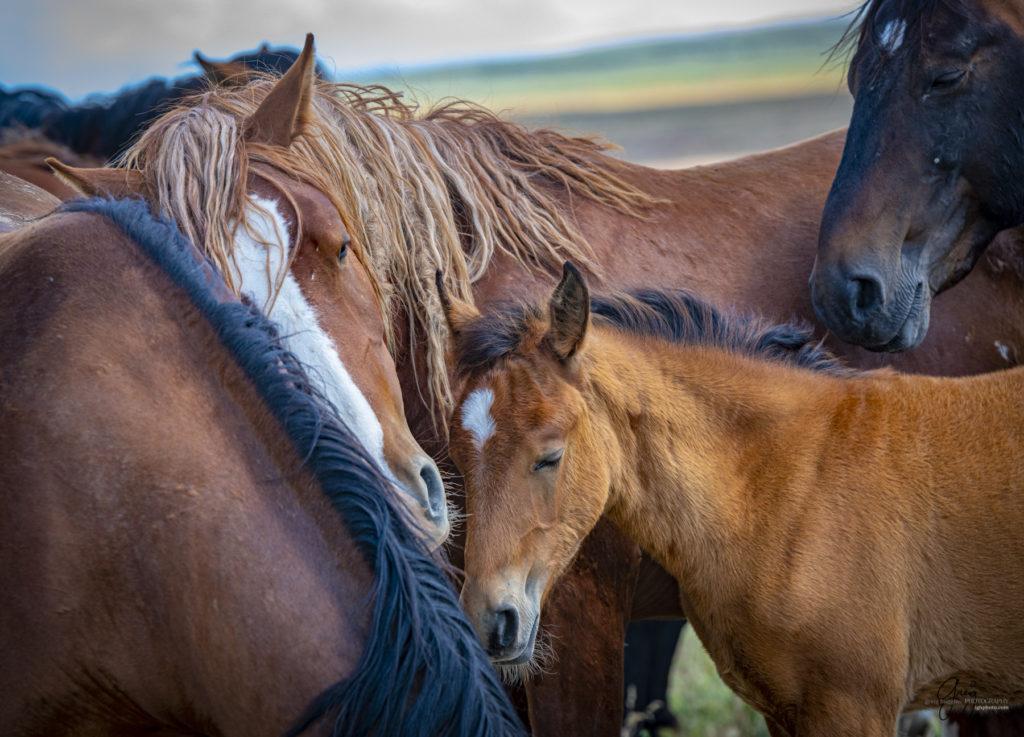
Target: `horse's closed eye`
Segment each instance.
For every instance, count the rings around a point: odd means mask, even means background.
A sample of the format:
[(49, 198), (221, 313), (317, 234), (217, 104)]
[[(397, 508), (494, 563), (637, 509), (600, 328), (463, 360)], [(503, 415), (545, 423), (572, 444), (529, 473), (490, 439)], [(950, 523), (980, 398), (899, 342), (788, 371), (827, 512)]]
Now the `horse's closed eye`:
[(964, 78), (967, 71), (960, 69), (943, 72), (937, 75), (932, 79), (931, 86), (931, 91), (940, 91), (952, 89), (958, 85)]
[(535, 464), (533, 468), (533, 472), (537, 472), (545, 468), (554, 467), (560, 463), (564, 452), (564, 448), (560, 448), (541, 457)]
[(345, 258), (348, 252), (351, 241), (351, 237), (346, 234), (342, 240), (338, 256), (338, 262), (341, 263)]

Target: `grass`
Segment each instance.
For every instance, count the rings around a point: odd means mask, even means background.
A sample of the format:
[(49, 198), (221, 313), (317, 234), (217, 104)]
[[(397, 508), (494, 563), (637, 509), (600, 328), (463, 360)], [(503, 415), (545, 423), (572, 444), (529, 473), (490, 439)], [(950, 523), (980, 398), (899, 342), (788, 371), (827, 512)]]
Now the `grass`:
[(842, 63), (828, 63), (827, 53), (843, 33), (843, 21), (829, 20), (737, 31), (641, 41), (534, 58), (476, 61), (435, 67), (398, 70), (379, 69), (355, 81), (372, 81), (408, 91), (418, 99), (431, 101), (450, 96), (473, 100), (496, 110), (507, 111), (516, 116), (604, 112), (714, 104), (726, 101), (793, 97), (834, 92), (843, 85)]
[[(677, 647), (670, 676), (667, 698), (669, 707), (679, 721), (678, 737), (770, 737), (764, 718), (738, 698), (720, 679), (716, 669), (691, 627), (686, 627)], [(934, 711), (928, 715), (931, 735), (942, 735), (942, 724)], [(899, 734), (910, 724), (901, 724)], [(664, 731), (661, 737), (668, 737)]]
[(734, 694), (721, 680), (714, 665), (691, 628), (687, 626), (677, 648), (669, 681), (668, 700), (669, 707), (681, 724), (677, 735), (688, 737), (770, 737), (764, 719)]

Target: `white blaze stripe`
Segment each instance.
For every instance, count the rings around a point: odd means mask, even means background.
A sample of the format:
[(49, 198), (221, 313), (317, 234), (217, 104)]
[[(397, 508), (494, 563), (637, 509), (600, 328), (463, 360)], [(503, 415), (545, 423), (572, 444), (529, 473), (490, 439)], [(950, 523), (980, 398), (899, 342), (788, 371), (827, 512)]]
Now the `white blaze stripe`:
[(886, 24), (880, 36), (879, 40), (883, 48), (890, 53), (893, 53), (900, 48), (903, 42), (907, 24), (905, 20), (893, 20)]
[[(305, 298), (292, 274), (288, 270), (268, 317), (279, 326), (283, 346), (295, 355), (307, 370), (310, 379), (339, 412), (340, 416), (385, 473), (395, 481), (383, 457), (383, 432), (379, 422), (366, 399), (348, 373), (331, 338), (319, 325), (315, 311)], [(268, 248), (250, 236), (245, 227), (239, 227), (234, 244), (235, 254), (234, 275), (240, 291), (250, 294), (255, 304), (265, 308), (269, 300), (273, 282), (283, 267), (289, 230), (274, 201), (250, 195), (254, 207), (247, 208), (246, 218), (251, 229), (266, 243), (286, 245), (280, 248), (270, 248), (268, 273)], [(272, 214), (267, 216), (260, 208)]]
[(489, 411), (495, 398), (492, 389), (478, 389), (471, 393), (463, 403), (462, 412), (462, 426), (473, 435), (478, 449), (481, 449), (486, 440), (496, 431), (496, 425)]

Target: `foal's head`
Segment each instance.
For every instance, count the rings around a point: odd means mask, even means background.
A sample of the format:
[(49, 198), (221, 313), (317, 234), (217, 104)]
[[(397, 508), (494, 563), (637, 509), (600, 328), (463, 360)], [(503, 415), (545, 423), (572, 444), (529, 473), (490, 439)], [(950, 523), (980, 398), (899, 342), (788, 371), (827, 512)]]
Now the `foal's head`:
[(450, 422), (450, 453), (465, 475), (468, 516), (465, 567), (467, 578), (461, 599), (490, 657), (501, 665), (527, 664), (533, 654), (542, 600), (550, 585), (572, 561), (582, 540), (601, 515), (610, 485), (604, 463), (593, 462), (601, 452), (579, 384), (587, 369), (584, 346), (590, 311), (588, 290), (575, 268), (567, 264), (561, 282), (553, 292), (547, 313), (522, 306), (493, 316), (480, 316), (470, 305), (443, 300), (453, 336), (458, 370), (466, 382)]

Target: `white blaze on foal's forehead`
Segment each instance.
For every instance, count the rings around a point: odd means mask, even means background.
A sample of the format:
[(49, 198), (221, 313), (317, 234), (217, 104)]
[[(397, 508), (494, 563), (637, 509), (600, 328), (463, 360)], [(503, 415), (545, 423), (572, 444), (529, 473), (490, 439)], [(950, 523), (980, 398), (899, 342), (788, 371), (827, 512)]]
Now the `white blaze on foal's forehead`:
[(473, 435), (478, 450), (482, 447), (486, 440), (495, 432), (496, 426), (490, 410), (494, 400), (494, 392), (490, 389), (479, 389), (472, 392), (463, 403), (462, 410), (462, 426)]
[(903, 42), (907, 24), (905, 20), (898, 19), (888, 21), (879, 35), (879, 43), (886, 52), (893, 53), (899, 49)]

